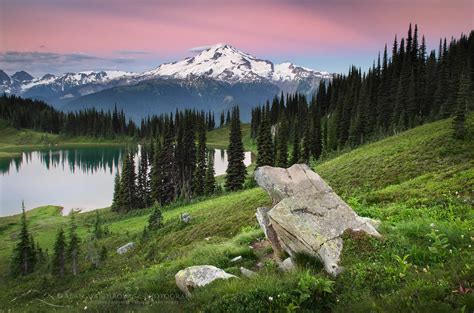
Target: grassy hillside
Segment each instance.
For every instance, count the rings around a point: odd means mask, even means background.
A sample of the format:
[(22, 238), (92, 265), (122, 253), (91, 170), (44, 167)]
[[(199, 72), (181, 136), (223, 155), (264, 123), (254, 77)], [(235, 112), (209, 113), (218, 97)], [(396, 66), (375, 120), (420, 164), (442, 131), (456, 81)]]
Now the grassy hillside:
[[(222, 128), (218, 128), (207, 133), (207, 143), (209, 147), (223, 149), (227, 149), (228, 145), (229, 135), (230, 129), (229, 125)], [(250, 124), (242, 124), (241, 128), (242, 130), (242, 140), (246, 151), (251, 151), (255, 154), (257, 152), (256, 147), (256, 143), (254, 143), (251, 137), (251, 133)]]
[[(22, 151), (55, 145), (59, 145), (63, 146), (70, 145), (78, 146), (79, 145), (91, 145), (98, 144), (102, 145), (107, 144), (123, 144), (124, 140), (123, 138), (115, 140), (96, 139), (88, 137), (64, 137), (57, 134), (52, 134), (34, 131), (27, 129), (16, 129), (8, 126), (4, 121), (0, 120), (0, 157), (13, 157), (18, 155)], [(126, 141), (130, 139), (125, 139)]]
[[(318, 165), (314, 168), (359, 214), (381, 219), (381, 240), (347, 234), (342, 261), (345, 271), (336, 278), (328, 277), (316, 261), (302, 257), (297, 262), (302, 266), (293, 274), (280, 274), (271, 258), (271, 251), (257, 226), (254, 214), (257, 207), (271, 204), (265, 193), (258, 188), (217, 196), (190, 204), (164, 208), (165, 226), (145, 239), (141, 233), (151, 210), (145, 210), (128, 215), (118, 215), (105, 208), (99, 213), (110, 234), (99, 240), (98, 245), (107, 247), (108, 256), (98, 269), (92, 269), (84, 258), (88, 250), (87, 242), (94, 220), (95, 212), (79, 214), (77, 220), (83, 244), (80, 276), (60, 279), (50, 275), (46, 265), (30, 276), (14, 280), (7, 275), (8, 258), (18, 232), (18, 216), (0, 218), (0, 281), (0, 309), (33, 312), (84, 310), (101, 311), (135, 311), (186, 312), (190, 311), (223, 312), (292, 311), (298, 305), (298, 311), (375, 312), (471, 312), (474, 308), (474, 298), (469, 289), (474, 287), (474, 262), (473, 161), (474, 115), (468, 118), (469, 137), (463, 141), (451, 139), (450, 120), (432, 123), (363, 147)], [(192, 299), (186, 300), (175, 286), (174, 275), (183, 267), (201, 264), (215, 265), (239, 276), (239, 266), (258, 271), (258, 277), (251, 279), (243, 278), (218, 282), (194, 291)], [(55, 230), (69, 219), (60, 215), (57, 207), (43, 207), (28, 212), (30, 227), (42, 247), (51, 251)], [(226, 139), (225, 128), (209, 133), (209, 143), (223, 144)], [(130, 241), (138, 243), (136, 249), (122, 256), (116, 255), (115, 249)], [(193, 220), (187, 226), (179, 223), (179, 213), (189, 212)], [(229, 260), (238, 255), (244, 256), (241, 263), (233, 264)]]

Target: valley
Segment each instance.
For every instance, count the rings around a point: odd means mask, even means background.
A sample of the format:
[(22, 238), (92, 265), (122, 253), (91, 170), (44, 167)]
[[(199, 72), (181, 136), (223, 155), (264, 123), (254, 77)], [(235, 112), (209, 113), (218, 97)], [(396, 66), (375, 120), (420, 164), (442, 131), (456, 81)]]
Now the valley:
[[(18, 215), (0, 218), (1, 239), (4, 243), (0, 250), (0, 270), (4, 283), (0, 288), (0, 302), (5, 310), (12, 306), (23, 311), (48, 311), (53, 304), (57, 310), (144, 310), (187, 311), (191, 310), (222, 311), (230, 307), (235, 311), (254, 311), (272, 306), (275, 311), (284, 310), (297, 298), (299, 287), (308, 270), (316, 277), (335, 282), (330, 293), (323, 293), (300, 304), (300, 309), (318, 308), (340, 312), (376, 310), (391, 311), (408, 310), (415, 305), (419, 310), (450, 311), (472, 306), (472, 296), (464, 291), (474, 275), (472, 267), (472, 225), (473, 140), (459, 141), (451, 138), (451, 119), (424, 125), (392, 137), (359, 148), (312, 166), (360, 215), (380, 219), (382, 239), (346, 237), (342, 260), (345, 271), (336, 278), (329, 277), (319, 266), (307, 264), (308, 260), (297, 260), (298, 270), (291, 274), (280, 273), (270, 255), (269, 247), (256, 248), (264, 238), (255, 218), (255, 207), (270, 205), (268, 196), (259, 188), (224, 194), (186, 204), (173, 204), (163, 209), (164, 225), (150, 238), (142, 238), (143, 227), (151, 211), (147, 209), (119, 216), (108, 209), (100, 210), (101, 223), (108, 233), (97, 242), (108, 249), (107, 257), (97, 269), (90, 268), (85, 260), (80, 262), (80, 274), (77, 278), (59, 279), (39, 272), (13, 280), (8, 275), (9, 256), (18, 232)], [(257, 277), (216, 282), (205, 288), (194, 291), (191, 300), (184, 299), (174, 282), (174, 274), (185, 266), (209, 263), (239, 276), (238, 265), (257, 271)], [(57, 227), (67, 225), (68, 217), (59, 215), (58, 207), (48, 206), (27, 212), (31, 231), (42, 247), (51, 251)], [(93, 229), (95, 212), (77, 214), (78, 233), (85, 242)], [(137, 242), (136, 250), (126, 255), (116, 255), (114, 250), (129, 241)], [(474, 117), (471, 113), (467, 121), (468, 138), (474, 138)], [(192, 222), (187, 225), (180, 225), (179, 216), (184, 212), (191, 214)], [(447, 245), (435, 251), (436, 240), (446, 238)], [(244, 258), (237, 266), (229, 261), (240, 254)], [(397, 257), (406, 259), (400, 264)], [(413, 292), (419, 293), (416, 298), (412, 297)]]
[(212, 0), (146, 1), (75, 0), (69, 1), (2, 1), (0, 7), (0, 113), (0, 313), (87, 312), (320, 313), (372, 312), (389, 313), (474, 313), (474, 34), (471, 2), (464, 0), (436, 1), (318, 1), (218, 1)]

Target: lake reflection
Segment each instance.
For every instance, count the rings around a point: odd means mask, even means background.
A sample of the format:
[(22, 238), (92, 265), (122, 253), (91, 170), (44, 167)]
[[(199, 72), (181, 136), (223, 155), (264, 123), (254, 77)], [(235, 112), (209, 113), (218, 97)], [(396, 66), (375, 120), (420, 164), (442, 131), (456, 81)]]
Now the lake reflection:
[(19, 213), (21, 201), (24, 199), (27, 209), (49, 204), (64, 206), (66, 211), (74, 209), (88, 210), (110, 206), (113, 189), (114, 176), (122, 161), (123, 147), (92, 147), (86, 148), (24, 152), (21, 156), (10, 159), (0, 159), (0, 215), (4, 216)]
[[(114, 179), (117, 169), (121, 169), (122, 155), (126, 152), (126, 148), (114, 146), (108, 147), (91, 147), (51, 149), (22, 153), (20, 157), (0, 159), (0, 216), (12, 215), (21, 212), (21, 201), (24, 200), (27, 209), (45, 205), (59, 205), (64, 207), (66, 213), (73, 209), (79, 209), (84, 211), (111, 206), (113, 191)], [(227, 156), (225, 150), (214, 149), (214, 160), (216, 176), (225, 174), (227, 166)], [(251, 152), (245, 152), (245, 166), (251, 165)]]
[[(216, 149), (214, 149), (214, 164), (216, 176), (222, 175), (226, 173), (227, 165), (228, 163), (226, 150)], [(244, 153), (245, 157), (244, 162), (245, 166), (249, 166), (252, 162), (252, 156), (251, 152), (246, 152)]]

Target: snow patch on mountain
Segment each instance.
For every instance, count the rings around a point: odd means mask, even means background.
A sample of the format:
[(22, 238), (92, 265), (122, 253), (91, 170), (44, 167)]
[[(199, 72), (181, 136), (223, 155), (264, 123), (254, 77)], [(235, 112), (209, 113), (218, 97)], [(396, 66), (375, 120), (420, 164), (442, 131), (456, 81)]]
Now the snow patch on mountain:
[(178, 62), (163, 64), (153, 70), (141, 74), (146, 77), (161, 77), (184, 78), (192, 76), (203, 76), (231, 83), (242, 82), (249, 82), (266, 80), (273, 81), (286, 81), (305, 78), (313, 76), (320, 78), (330, 78), (330, 74), (326, 72), (320, 72), (298, 66), (288, 62), (275, 65), (270, 61), (259, 59), (247, 53), (240, 51), (229, 45), (219, 44), (200, 52), (197, 56), (187, 58)]
[(90, 71), (83, 71), (76, 73), (66, 73), (58, 77), (51, 75), (46, 75), (41, 78), (35, 79), (29, 82), (22, 85), (20, 90), (25, 91), (34, 87), (45, 85), (49, 85), (53, 86), (55, 90), (59, 91), (63, 91), (71, 87), (84, 85), (94, 83), (101, 83), (101, 84), (110, 82), (112, 80), (125, 77), (131, 77), (136, 75), (136, 73), (120, 71), (102, 71), (98, 72)]

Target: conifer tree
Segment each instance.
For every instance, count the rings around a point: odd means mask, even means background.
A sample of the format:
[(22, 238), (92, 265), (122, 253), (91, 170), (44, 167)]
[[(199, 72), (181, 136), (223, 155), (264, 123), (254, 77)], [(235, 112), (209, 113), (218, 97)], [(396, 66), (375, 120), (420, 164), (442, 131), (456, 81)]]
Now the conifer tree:
[(138, 171), (138, 179), (137, 184), (138, 196), (139, 198), (138, 203), (141, 207), (146, 208), (151, 205), (151, 189), (149, 176), (148, 163), (149, 165), (148, 158), (148, 154), (145, 148), (142, 146), (140, 160)]
[(316, 160), (320, 158), (322, 151), (322, 145), (321, 126), (320, 107), (319, 109), (318, 105), (314, 105), (313, 108), (313, 117), (312, 142), (311, 149), (312, 155)]
[[(186, 111), (184, 116), (185, 120), (183, 127), (184, 127), (183, 136), (184, 136), (183, 140), (182, 155), (176, 158), (178, 162), (181, 161), (182, 167), (180, 168), (181, 176), (179, 182), (175, 187), (182, 193), (180, 194), (186, 198), (184, 199), (190, 199), (192, 194), (192, 186), (193, 178), (196, 168), (196, 153), (195, 138), (194, 123), (191, 116), (190, 111)], [(204, 135), (206, 130), (206, 125), (205, 116), (203, 116), (201, 122), (204, 128)]]
[(174, 136), (172, 126), (169, 121), (165, 127), (165, 131), (163, 141), (163, 145), (161, 149), (158, 164), (159, 162), (159, 173), (158, 175), (160, 180), (159, 201), (161, 205), (165, 205), (171, 203), (176, 199), (176, 195), (177, 191), (176, 184), (174, 149)]
[(242, 140), (242, 136), (241, 129), (239, 107), (234, 107), (232, 114), (231, 125), (228, 150), (227, 149), (228, 157), (228, 164), (226, 172), (226, 179), (225, 186), (228, 191), (234, 191), (242, 189), (246, 174), (246, 168), (244, 162), (245, 155)]
[(54, 251), (52, 263), (52, 268), (53, 274), (57, 275), (62, 278), (65, 274), (66, 258), (66, 248), (67, 250), (66, 240), (63, 228), (61, 226), (57, 233), (55, 242), (54, 247)]
[(231, 119), (230, 111), (228, 110), (227, 112), (225, 125), (228, 126), (226, 125), (230, 125)]
[(293, 148), (292, 152), (291, 165), (298, 163), (300, 161), (301, 157), (300, 135), (299, 128), (298, 130), (296, 126), (294, 130), (293, 141)]
[(220, 123), (219, 127), (221, 128), (225, 126), (225, 116), (224, 111), (222, 111), (220, 117)]
[(415, 77), (414, 72), (412, 69), (411, 74), (408, 83), (407, 101), (406, 106), (406, 112), (408, 119), (407, 124), (408, 122), (408, 127), (411, 128), (417, 125), (418, 123), (418, 112), (416, 99), (415, 88)]
[(99, 212), (100, 211), (96, 210), (95, 218), (93, 227), (92, 232), (93, 238), (97, 240), (98, 239), (102, 238), (104, 234), (102, 227), (102, 222), (100, 218)]
[(198, 135), (197, 159), (196, 170), (194, 176), (194, 181), (193, 185), (194, 193), (198, 196), (203, 195), (204, 193), (206, 174), (206, 168), (207, 164), (206, 163), (206, 131), (202, 123), (199, 128)]
[(133, 155), (132, 153), (128, 153), (124, 158), (122, 169), (122, 173), (120, 187), (120, 197), (123, 204), (122, 211), (127, 212), (131, 211), (138, 207), (138, 201), (136, 180), (135, 165)]
[(149, 218), (148, 221), (148, 230), (156, 230), (160, 228), (162, 226), (163, 220), (162, 214), (160, 208), (157, 206), (155, 206), (152, 213)]
[(29, 233), (24, 203), (22, 200), (22, 208), (21, 225), (18, 242), (14, 248), (11, 260), (11, 272), (13, 276), (26, 275), (34, 271), (37, 259), (36, 251), (34, 247), (34, 242), (30, 233)]
[(117, 171), (115, 177), (114, 183), (114, 187), (113, 198), (111, 208), (112, 211), (117, 212), (121, 211), (123, 204), (123, 202), (121, 198), (121, 183), (120, 174), (118, 170)]
[(459, 85), (459, 90), (457, 96), (457, 105), (456, 110), (453, 121), (454, 138), (459, 139), (464, 139), (465, 135), (465, 126), (466, 112), (468, 104), (469, 94), (469, 81), (466, 75), (462, 74)]
[(274, 150), (271, 129), (270, 119), (271, 115), (267, 103), (267, 107), (263, 110), (260, 125), (258, 132), (257, 143), (257, 149), (258, 151), (256, 163), (257, 167), (268, 165), (273, 165), (274, 158), (273, 148)]
[(204, 194), (206, 195), (210, 195), (214, 193), (216, 188), (215, 172), (214, 167), (214, 162), (213, 151), (209, 151), (207, 160), (208, 159), (206, 175), (205, 180)]
[(277, 150), (275, 162), (275, 166), (285, 168), (289, 167), (288, 166), (288, 129), (286, 119), (283, 118), (280, 122), (276, 138), (276, 144)]
[(158, 138), (156, 143), (154, 157), (153, 162), (151, 167), (150, 176), (151, 194), (152, 202), (156, 202), (160, 203), (161, 195), (162, 183), (160, 174), (161, 168), (160, 162), (161, 154), (161, 142), (159, 138)]
[(303, 145), (302, 154), (302, 161), (307, 164), (309, 164), (311, 153), (312, 136), (311, 135), (311, 119), (307, 116), (304, 127)]
[(75, 222), (75, 214), (73, 209), (70, 214), (69, 234), (69, 240), (67, 246), (67, 251), (68, 257), (71, 261), (71, 267), (73, 275), (75, 276), (77, 275), (78, 265), (78, 257), (80, 252), (79, 248), (80, 242), (80, 240), (77, 234), (77, 226)]

